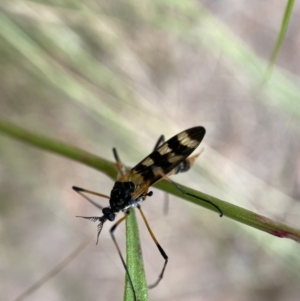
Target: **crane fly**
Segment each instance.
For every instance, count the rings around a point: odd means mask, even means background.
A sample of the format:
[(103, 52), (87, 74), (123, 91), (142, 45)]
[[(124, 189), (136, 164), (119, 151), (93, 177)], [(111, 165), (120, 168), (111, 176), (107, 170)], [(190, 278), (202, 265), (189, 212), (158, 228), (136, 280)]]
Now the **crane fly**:
[[(126, 219), (129, 213), (130, 208), (138, 208), (148, 230), (160, 253), (165, 261), (162, 269), (156, 282), (148, 287), (154, 288), (162, 280), (168, 261), (168, 256), (158, 242), (151, 229), (141, 208), (140, 202), (144, 202), (147, 196), (152, 196), (152, 191), (148, 191), (150, 186), (163, 179), (167, 179), (179, 189), (183, 193), (209, 203), (218, 210), (221, 217), (223, 213), (219, 207), (213, 203), (209, 201), (187, 192), (177, 184), (168, 178), (171, 175), (183, 172), (188, 171), (198, 155), (188, 157), (199, 145), (203, 139), (206, 131), (204, 127), (198, 126), (186, 130), (178, 134), (164, 142), (164, 136), (160, 137), (155, 146), (154, 151), (129, 171), (127, 172), (120, 160), (116, 149), (112, 149), (116, 161), (116, 165), (121, 176), (115, 183), (109, 197), (100, 193), (73, 186), (73, 189), (84, 197), (95, 206), (102, 210), (102, 216), (77, 216), (99, 223), (97, 227), (97, 245), (104, 222), (108, 221), (113, 222), (117, 213), (123, 212), (124, 216), (120, 219), (111, 227), (110, 232), (111, 236), (116, 247), (129, 280), (134, 296), (134, 300), (137, 301), (133, 283), (126, 264), (114, 235), (114, 232), (118, 225)], [(95, 203), (82, 193), (88, 193), (109, 199), (109, 206), (104, 208)]]

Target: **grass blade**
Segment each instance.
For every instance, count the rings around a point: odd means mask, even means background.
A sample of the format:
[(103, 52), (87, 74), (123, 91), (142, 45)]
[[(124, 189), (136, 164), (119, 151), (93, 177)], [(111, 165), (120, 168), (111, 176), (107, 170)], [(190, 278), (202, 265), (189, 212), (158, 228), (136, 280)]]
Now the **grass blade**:
[[(148, 291), (143, 263), (141, 246), (140, 241), (138, 227), (135, 213), (135, 209), (130, 209), (130, 213), (126, 221), (126, 243), (127, 263), (129, 271), (135, 290), (137, 300), (142, 301), (148, 301)], [(127, 275), (126, 276), (124, 296), (124, 301), (130, 301), (134, 300), (133, 292), (132, 291)]]
[(288, 26), (292, 12), (295, 1), (296, 0), (289, 0), (287, 4), (284, 16), (281, 25), (280, 31), (277, 38), (269, 63), (265, 77), (265, 81), (268, 81), (272, 73), (273, 68), (277, 58), (283, 42)]

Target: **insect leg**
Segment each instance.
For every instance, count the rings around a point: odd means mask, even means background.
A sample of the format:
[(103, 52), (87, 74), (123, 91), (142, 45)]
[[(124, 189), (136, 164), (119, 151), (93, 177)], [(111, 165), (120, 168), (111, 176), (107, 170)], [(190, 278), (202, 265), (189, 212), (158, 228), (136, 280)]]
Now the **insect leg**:
[(161, 135), (158, 140), (157, 143), (156, 143), (153, 151), (154, 151), (161, 145), (165, 142), (165, 138), (164, 135)]
[(195, 195), (191, 194), (187, 192), (181, 187), (176, 183), (172, 181), (172, 180), (167, 177), (164, 177), (164, 179), (168, 180), (170, 182), (180, 191), (184, 194), (191, 196), (198, 199), (202, 201), (210, 204), (218, 210), (220, 214), (220, 218), (221, 217), (223, 216), (223, 212), (218, 206), (211, 202), (205, 199), (199, 197)]
[(168, 261), (168, 256), (158, 242), (152, 231), (144, 214), (142, 210), (140, 205), (138, 204), (137, 208), (138, 208), (140, 213), (150, 234), (150, 235), (155, 243), (160, 253), (164, 259), (165, 261), (161, 272), (159, 276), (157, 281), (153, 284), (148, 286), (149, 289), (153, 288), (158, 285), (161, 280), (163, 277)]
[(115, 245), (124, 268), (128, 277), (134, 296), (134, 301), (137, 301), (136, 295), (131, 277), (130, 276), (128, 268), (123, 257), (120, 249), (117, 243), (116, 239), (114, 235), (114, 232), (119, 224), (121, 223), (128, 217), (129, 213), (127, 211), (124, 216), (120, 219), (111, 227), (110, 232), (112, 239)]
[(126, 168), (122, 163), (117, 152), (116, 148), (113, 148), (113, 154), (116, 161), (116, 166), (121, 176), (123, 176), (126, 172)]
[(103, 209), (103, 207), (95, 202), (85, 195), (82, 193), (87, 193), (91, 194), (105, 198), (109, 199), (110, 197), (106, 195), (96, 192), (84, 189), (79, 187), (73, 186), (72, 189), (74, 190), (83, 197), (89, 202), (96, 207), (101, 210)]

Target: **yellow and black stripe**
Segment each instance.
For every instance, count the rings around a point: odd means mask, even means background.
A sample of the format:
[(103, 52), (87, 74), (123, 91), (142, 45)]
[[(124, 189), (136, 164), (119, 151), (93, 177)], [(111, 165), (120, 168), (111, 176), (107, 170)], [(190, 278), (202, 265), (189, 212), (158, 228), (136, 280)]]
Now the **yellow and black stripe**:
[(183, 172), (188, 170), (190, 166), (190, 162), (186, 159), (199, 145), (203, 139), (206, 131), (204, 127), (198, 126), (184, 131), (176, 135), (161, 145), (132, 169), (131, 173), (136, 173), (143, 177), (143, 180), (151, 185), (158, 181), (174, 169), (175, 169), (173, 173)]

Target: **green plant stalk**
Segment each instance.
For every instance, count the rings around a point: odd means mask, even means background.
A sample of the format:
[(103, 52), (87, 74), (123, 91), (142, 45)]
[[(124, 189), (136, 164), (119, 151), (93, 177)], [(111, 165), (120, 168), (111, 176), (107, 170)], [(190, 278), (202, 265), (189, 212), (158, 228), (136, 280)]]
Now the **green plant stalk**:
[(279, 34), (278, 34), (276, 42), (270, 59), (265, 77), (265, 81), (267, 81), (270, 77), (272, 73), (274, 65), (278, 56), (280, 50), (282, 46), (283, 42), (288, 26), (292, 12), (295, 1), (296, 0), (289, 0), (286, 7), (283, 19), (281, 25)]
[[(166, 181), (162, 181), (154, 185), (154, 186), (166, 192), (170, 193), (188, 201), (214, 211), (218, 211), (204, 200), (212, 202), (220, 208), (225, 216), (252, 227), (278, 237), (293, 239), (295, 241), (300, 242), (300, 230), (272, 220), (268, 218), (224, 201), (181, 185), (185, 191), (193, 194), (203, 199), (204, 201), (183, 194), (173, 185)], [(72, 147), (56, 140), (52, 139), (30, 132), (10, 123), (0, 120), (0, 132), (6, 134), (42, 149), (56, 153), (85, 164), (97, 169), (115, 180), (117, 173), (116, 168), (114, 163), (77, 148)], [(138, 232), (134, 234), (138, 237)]]
[(222, 211), (225, 216), (232, 219), (249, 226), (257, 229), (261, 231), (266, 232), (280, 238), (288, 238), (298, 242), (300, 242), (300, 230), (286, 225), (282, 223), (277, 222), (266, 217), (227, 202), (206, 194), (190, 188), (180, 184), (180, 185), (185, 191), (189, 193), (197, 196), (202, 199), (202, 200), (182, 194), (178, 189), (174, 189), (173, 185), (166, 181), (161, 181), (153, 186), (157, 188), (193, 203), (219, 213), (217, 209), (205, 201), (211, 202), (219, 207)]
[[(143, 263), (142, 253), (139, 235), (138, 226), (135, 213), (135, 209), (131, 208), (130, 213), (126, 220), (126, 248), (127, 258), (126, 260), (131, 278), (133, 282), (137, 300), (142, 301), (148, 301), (148, 291)], [(127, 275), (126, 274), (124, 297), (124, 301), (130, 301), (134, 300), (133, 292)]]
[(48, 138), (44, 136), (33, 133), (11, 123), (1, 120), (0, 121), (0, 132), (1, 132), (17, 139), (44, 150), (59, 154), (63, 156), (81, 163), (94, 168), (102, 172), (114, 180), (117, 176), (117, 169), (113, 167), (114, 163), (111, 161), (107, 160), (83, 150), (66, 144), (54, 139)]

